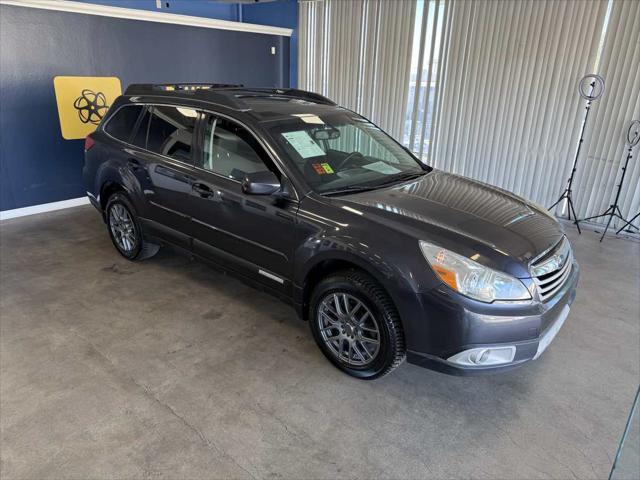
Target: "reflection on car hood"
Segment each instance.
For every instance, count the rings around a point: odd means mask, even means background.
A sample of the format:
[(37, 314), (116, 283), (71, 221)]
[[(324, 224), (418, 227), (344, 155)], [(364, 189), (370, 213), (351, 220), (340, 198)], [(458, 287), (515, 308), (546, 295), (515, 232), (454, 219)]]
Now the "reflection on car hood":
[(466, 254), (481, 245), (525, 264), (539, 254), (557, 243), (562, 235), (561, 226), (548, 212), (507, 191), (459, 176), (435, 170), (416, 180), (390, 187), (339, 197), (345, 205), (367, 213), (370, 218), (377, 218), (387, 224), (395, 224), (396, 228), (411, 229), (427, 241), (431, 240), (446, 247), (453, 244), (461, 254)]

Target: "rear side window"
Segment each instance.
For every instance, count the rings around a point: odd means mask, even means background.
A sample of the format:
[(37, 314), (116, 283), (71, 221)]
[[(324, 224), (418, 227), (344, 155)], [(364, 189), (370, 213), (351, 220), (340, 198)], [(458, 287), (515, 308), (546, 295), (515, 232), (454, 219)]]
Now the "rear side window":
[(128, 105), (119, 109), (108, 121), (105, 127), (105, 131), (110, 135), (117, 139), (128, 142), (135, 127), (137, 121), (142, 110), (142, 106), (138, 105)]
[(195, 126), (198, 115), (197, 111), (189, 108), (181, 107), (157, 106), (151, 107), (151, 117), (148, 129), (147, 140), (147, 150), (185, 162), (191, 163), (191, 157)]

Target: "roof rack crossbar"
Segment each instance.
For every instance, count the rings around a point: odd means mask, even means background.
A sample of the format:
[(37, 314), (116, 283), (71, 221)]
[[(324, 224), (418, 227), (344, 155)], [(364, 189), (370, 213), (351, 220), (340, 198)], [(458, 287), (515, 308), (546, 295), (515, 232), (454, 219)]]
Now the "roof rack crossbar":
[(277, 96), (304, 100), (314, 103), (336, 106), (335, 102), (324, 96), (313, 92), (290, 88), (246, 88), (241, 85), (231, 84), (203, 83), (174, 83), (170, 84), (130, 84), (125, 91), (125, 95), (132, 96), (138, 95), (159, 96), (166, 96), (180, 95), (195, 96), (206, 101), (227, 104), (233, 109), (244, 110), (250, 108), (241, 98), (263, 96)]
[(186, 91), (207, 90), (211, 90), (235, 88), (242, 88), (242, 85), (236, 84), (199, 83), (177, 83), (175, 84), (133, 84), (128, 86), (125, 92), (125, 95), (157, 94), (159, 92)]
[[(247, 92), (248, 96), (253, 92), (263, 93), (268, 94), (303, 99), (315, 103), (330, 105), (337, 105), (332, 100), (322, 95), (312, 92), (298, 89), (288, 88), (248, 88), (244, 89), (240, 89)], [(244, 96), (243, 94), (238, 96)]]
[(133, 84), (128, 86), (125, 91), (124, 95), (133, 96), (163, 96), (172, 97), (176, 96), (193, 97), (205, 101), (225, 105), (229, 108), (242, 111), (248, 109), (246, 103), (239, 99), (235, 95), (228, 93), (243, 86), (232, 84), (196, 83), (181, 83), (177, 84)]

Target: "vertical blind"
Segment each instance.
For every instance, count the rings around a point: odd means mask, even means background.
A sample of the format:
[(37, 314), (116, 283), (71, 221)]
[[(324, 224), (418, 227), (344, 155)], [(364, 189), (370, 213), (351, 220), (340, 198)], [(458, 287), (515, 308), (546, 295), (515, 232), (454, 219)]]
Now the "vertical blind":
[(442, 71), (443, 44), (442, 39), (443, 27), (449, 11), (449, 4), (441, 0), (418, 1), (418, 6), (421, 13), (416, 16), (416, 25), (415, 29), (411, 71), (411, 81), (409, 87), (408, 114), (403, 142), (411, 148), (421, 158), (428, 158), (432, 140), (434, 107), (438, 102), (441, 82), (439, 81)]
[(585, 105), (577, 93), (577, 83), (584, 74), (590, 72), (596, 60), (601, 30), (608, 3), (598, 0), (529, 0), (510, 2), (496, 0), (477, 2), (450, 0), (452, 10), (442, 88), (442, 100), (437, 107), (439, 122), (430, 159), (437, 167), (496, 185), (548, 206), (552, 204), (564, 188), (575, 152)]
[(299, 84), (301, 88), (326, 95), (341, 105), (359, 112), (369, 118), (396, 138), (402, 138), (407, 101), (416, 0), (398, 0), (393, 2), (377, 0), (326, 0), (300, 3), (299, 14), (300, 55), (299, 60)]
[[(606, 92), (592, 107), (574, 185), (574, 200), (580, 218), (603, 212), (612, 201), (626, 150), (624, 139), (629, 122), (640, 117), (640, 0), (524, 0), (509, 2), (498, 0), (469, 1), (464, 0), (327, 0), (300, 3), (300, 41), (299, 84), (303, 88), (319, 92), (367, 116), (435, 167), (497, 185), (549, 207), (566, 187), (576, 149), (586, 103), (577, 94), (578, 81), (587, 73), (600, 73), (606, 80)], [(627, 172), (620, 204), (624, 216), (632, 217), (640, 208), (640, 151), (638, 147)]]
[[(594, 104), (588, 132), (585, 138), (584, 151), (576, 178), (575, 199), (578, 216), (583, 218), (601, 213), (613, 202), (629, 147), (625, 142), (629, 125), (633, 119), (640, 120), (640, 1), (630, 0), (616, 0), (612, 2), (608, 25), (597, 71), (605, 79), (606, 87), (604, 95)], [(632, 152), (634, 156), (627, 169), (620, 198), (620, 208), (623, 216), (630, 219), (640, 211), (640, 146), (636, 146)], [(606, 222), (606, 218), (598, 221)]]

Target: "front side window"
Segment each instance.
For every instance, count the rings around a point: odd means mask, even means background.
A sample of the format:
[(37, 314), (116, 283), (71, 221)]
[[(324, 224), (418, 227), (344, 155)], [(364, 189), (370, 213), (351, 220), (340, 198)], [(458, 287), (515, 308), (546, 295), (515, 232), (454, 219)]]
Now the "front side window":
[(128, 142), (133, 132), (143, 107), (139, 105), (125, 105), (116, 112), (106, 123), (105, 130), (108, 134), (119, 140)]
[(326, 115), (300, 114), (292, 115), (288, 121), (264, 123), (274, 141), (304, 176), (311, 187), (317, 192), (325, 193), (347, 189), (373, 188), (425, 173), (425, 167), (421, 164), (401, 146), (380, 129), (365, 119), (353, 113), (340, 111)]
[(200, 167), (231, 179), (239, 181), (243, 180), (245, 174), (269, 170), (279, 175), (278, 171), (274, 168), (270, 159), (250, 132), (241, 126), (233, 122), (221, 117), (210, 116), (206, 123), (203, 148), (203, 154)]
[(147, 150), (191, 164), (191, 158), (194, 135), (194, 130), (198, 115), (197, 111), (191, 108), (167, 106), (150, 106), (151, 116), (146, 137), (146, 146)]

